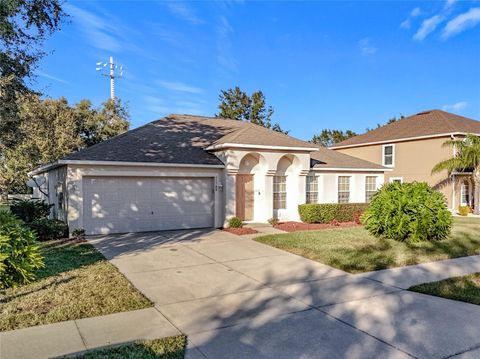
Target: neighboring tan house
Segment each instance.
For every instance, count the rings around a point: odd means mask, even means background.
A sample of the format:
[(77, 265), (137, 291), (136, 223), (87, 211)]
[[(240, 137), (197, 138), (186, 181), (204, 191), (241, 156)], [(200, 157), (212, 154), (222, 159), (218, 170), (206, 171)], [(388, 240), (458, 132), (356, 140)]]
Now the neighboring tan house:
[(35, 196), (42, 197), (41, 191), (47, 194), (47, 200), (54, 205), (54, 216), (67, 222), (71, 231), (77, 228), (84, 228), (87, 234), (99, 234), (211, 227), (221, 227), (229, 217), (238, 216), (246, 221), (263, 222), (274, 217), (284, 220), (299, 220), (298, 205), (304, 203), (366, 202), (384, 182), (384, 172), (389, 171), (384, 166), (317, 146), (253, 124), (234, 120), (184, 115), (170, 115), (78, 152), (35, 170), (30, 175), (40, 180), (42, 191), (35, 189)]
[(461, 138), (470, 133), (480, 135), (480, 122), (450, 113), (438, 110), (432, 110), (423, 112), (404, 118), (361, 135), (350, 138), (331, 147), (335, 151), (379, 164), (393, 170), (385, 173), (385, 182), (399, 181), (403, 182), (424, 181), (435, 187), (445, 195), (450, 209), (455, 210), (461, 205), (473, 206), (473, 184), (472, 173), (467, 170), (453, 173), (449, 176), (446, 172), (431, 175), (431, 170), (437, 163), (454, 155), (452, 147), (442, 147), (443, 143), (449, 139)]

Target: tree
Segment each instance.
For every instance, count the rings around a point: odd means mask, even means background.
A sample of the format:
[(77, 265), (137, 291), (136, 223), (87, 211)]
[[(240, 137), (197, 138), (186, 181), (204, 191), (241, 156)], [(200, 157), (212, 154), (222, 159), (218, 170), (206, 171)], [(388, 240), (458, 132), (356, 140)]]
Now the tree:
[(21, 141), (21, 133), (17, 131), (20, 125), (18, 102), (19, 97), (31, 92), (26, 81), (32, 77), (36, 64), (45, 54), (42, 46), (47, 36), (60, 28), (61, 20), (67, 15), (63, 12), (60, 0), (0, 0), (0, 77), (3, 81), (0, 81), (0, 154), (8, 147), (12, 146)]
[(357, 135), (356, 133), (350, 130), (342, 131), (344, 130), (333, 130), (325, 129), (318, 135), (314, 135), (310, 141), (312, 143), (318, 144), (325, 147), (329, 147), (335, 144), (343, 141), (349, 138)]
[(289, 132), (282, 130), (278, 123), (272, 124), (271, 121), (274, 111), (273, 106), (267, 106), (265, 96), (262, 91), (253, 92), (250, 96), (238, 87), (222, 90), (218, 100), (220, 101), (219, 108), (220, 112), (215, 116), (223, 118), (249, 122), (271, 129), (278, 132), (287, 133)]
[(87, 147), (99, 143), (124, 132), (129, 129), (129, 117), (128, 110), (117, 97), (113, 100), (111, 99), (104, 103), (100, 109), (93, 109), (90, 100), (82, 100), (76, 105), (75, 110), (77, 117), (77, 123), (79, 134), (84, 146)]
[(4, 197), (10, 193), (26, 193), (27, 189), (25, 184), (28, 178), (27, 173), (41, 165), (55, 161), (74, 151), (90, 146), (127, 131), (129, 126), (128, 111), (119, 100), (110, 100), (106, 102), (99, 108), (93, 108), (91, 102), (87, 100), (81, 100), (75, 107), (70, 106), (65, 98), (43, 100), (37, 95), (25, 95), (20, 99), (19, 110), (20, 125), (18, 130), (23, 140), (13, 146), (4, 149), (0, 158), (0, 194)]
[(395, 122), (401, 119), (405, 118), (405, 116), (401, 115), (400, 116), (398, 119), (395, 116), (389, 119), (388, 119), (386, 123), (382, 125), (383, 124), (377, 124), (377, 125), (374, 129), (368, 128), (367, 127), (365, 131), (368, 132), (373, 130), (384, 126)]
[(455, 151), (455, 156), (449, 159), (440, 162), (434, 166), (431, 173), (437, 173), (446, 170), (450, 173), (459, 170), (473, 169), (474, 191), (475, 189), (474, 198), (474, 212), (476, 215), (480, 214), (480, 137), (469, 133), (464, 139), (455, 139), (444, 142), (443, 147), (452, 147)]

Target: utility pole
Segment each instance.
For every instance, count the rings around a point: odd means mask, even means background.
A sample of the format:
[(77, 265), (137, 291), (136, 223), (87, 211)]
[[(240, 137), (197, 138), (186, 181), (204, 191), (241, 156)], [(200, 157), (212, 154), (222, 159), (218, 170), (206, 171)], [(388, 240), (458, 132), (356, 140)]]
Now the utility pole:
[[(110, 97), (113, 101), (115, 98), (115, 78), (119, 78), (123, 77), (123, 66), (114, 63), (113, 56), (110, 55), (109, 62), (97, 62), (96, 65), (97, 65), (96, 70), (101, 72), (101, 75), (106, 76), (110, 78)], [(108, 73), (107, 70), (107, 65), (108, 67)]]

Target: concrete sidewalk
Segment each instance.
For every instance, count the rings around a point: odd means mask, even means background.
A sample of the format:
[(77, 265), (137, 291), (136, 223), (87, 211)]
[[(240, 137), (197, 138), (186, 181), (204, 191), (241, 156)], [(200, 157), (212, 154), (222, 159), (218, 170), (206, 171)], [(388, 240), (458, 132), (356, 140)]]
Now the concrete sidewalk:
[(106, 236), (91, 239), (92, 243), (141, 291), (155, 303), (155, 308), (67, 322), (0, 333), (0, 358), (46, 358), (134, 340), (163, 337), (183, 333), (189, 337), (188, 359), (258, 358), (262, 359), (319, 358), (427, 358), (474, 357), (480, 347), (480, 306), (404, 291), (409, 285), (479, 271), (480, 256), (470, 257), (370, 273), (354, 275), (251, 240), (246, 236), (237, 236), (221, 231), (177, 231), (161, 233)]
[(169, 321), (154, 308), (149, 308), (135, 311), (119, 313), (103, 316), (88, 318), (26, 328), (12, 331), (0, 332), (0, 359), (30, 359), (50, 358), (69, 354), (80, 353), (86, 350), (145, 339), (154, 339), (181, 334)]
[(420, 264), (365, 273), (355, 275), (359, 277), (371, 279), (392, 286), (399, 288), (406, 289), (419, 284), (438, 281), (449, 278), (458, 276), (462, 276), (475, 273), (480, 272), (480, 255), (471, 256)]

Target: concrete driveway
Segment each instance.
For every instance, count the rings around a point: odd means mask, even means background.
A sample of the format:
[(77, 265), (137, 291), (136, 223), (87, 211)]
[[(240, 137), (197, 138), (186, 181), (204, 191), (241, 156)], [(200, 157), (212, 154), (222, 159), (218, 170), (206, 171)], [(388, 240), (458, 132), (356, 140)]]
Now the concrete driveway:
[(187, 358), (425, 358), (474, 357), (480, 347), (480, 311), (478, 306), (413, 293), (367, 278), (352, 275), (330, 267), (253, 241), (247, 237), (241, 237), (218, 230), (199, 230), (102, 236), (89, 239), (133, 284), (155, 303), (157, 309), (175, 326), (190, 337)]

